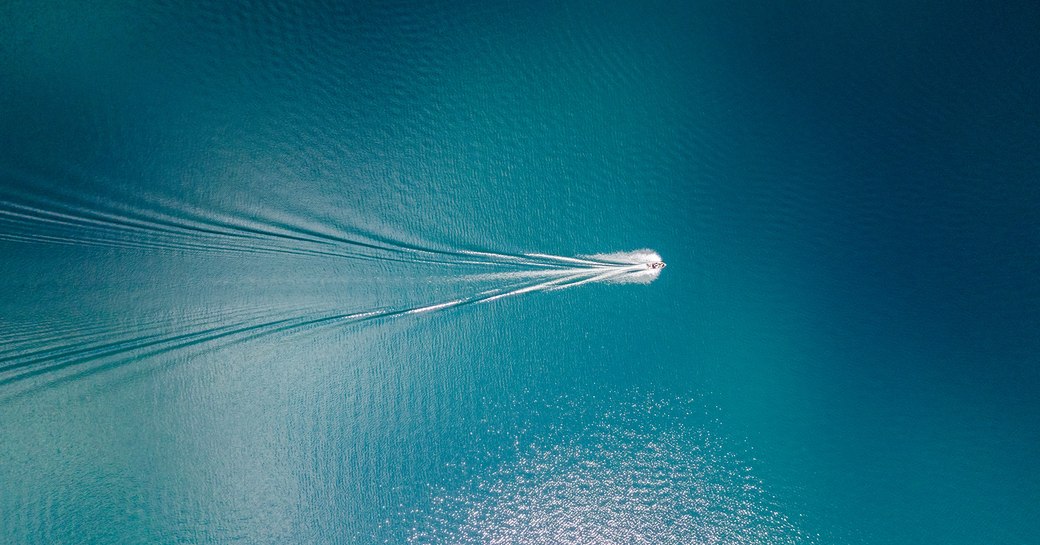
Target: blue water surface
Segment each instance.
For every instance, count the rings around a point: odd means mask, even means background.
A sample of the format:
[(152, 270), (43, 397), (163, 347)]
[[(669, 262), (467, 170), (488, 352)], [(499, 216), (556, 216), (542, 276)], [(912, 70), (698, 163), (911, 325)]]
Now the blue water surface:
[[(271, 1), (48, 2), (13, 0), (0, 13), (0, 543), (827, 543), (1040, 543), (1040, 282), (1040, 10), (1034, 3), (894, 2), (741, 5), (733, 2), (367, 2)], [(569, 257), (647, 249), (658, 251), (668, 265), (650, 284), (601, 282), (521, 292), (567, 262), (526, 253)]]

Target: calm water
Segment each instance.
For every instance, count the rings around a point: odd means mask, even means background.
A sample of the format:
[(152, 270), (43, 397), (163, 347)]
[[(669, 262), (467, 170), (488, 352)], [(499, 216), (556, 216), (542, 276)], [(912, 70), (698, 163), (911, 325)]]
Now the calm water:
[[(0, 543), (830, 543), (1040, 543), (1040, 186), (1040, 10), (1030, 3), (994, 7), (892, 2), (850, 7), (831, 2), (756, 8), (714, 3), (393, 3), (375, 6), (328, 2), (14, 2), (0, 11)], [(525, 253), (574, 256), (642, 249), (657, 250), (669, 266), (650, 284), (603, 282), (598, 268)]]

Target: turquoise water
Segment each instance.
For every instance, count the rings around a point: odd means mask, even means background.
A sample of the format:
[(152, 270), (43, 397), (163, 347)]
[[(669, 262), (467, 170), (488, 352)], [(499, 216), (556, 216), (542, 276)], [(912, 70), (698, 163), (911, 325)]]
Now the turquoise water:
[[(1027, 3), (996, 8), (945, 3), (743, 7), (720, 3), (485, 4), (257, 2), (6, 2), (0, 12), (0, 543), (1034, 543), (1040, 540), (1040, 373), (1040, 234), (1039, 11)], [(669, 265), (648, 283), (620, 283), (595, 268), (559, 259), (649, 248)]]

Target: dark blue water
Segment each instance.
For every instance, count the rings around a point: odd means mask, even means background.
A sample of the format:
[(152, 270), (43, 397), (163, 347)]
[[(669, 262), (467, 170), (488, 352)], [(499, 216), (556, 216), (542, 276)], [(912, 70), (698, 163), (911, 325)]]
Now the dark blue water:
[[(1040, 10), (1029, 3), (988, 6), (946, 2), (737, 6), (729, 3), (390, 3), (255, 2), (6, 2), (0, 17), (0, 543), (1034, 543), (1040, 540), (1040, 334), (1040, 39)], [(646, 248), (657, 250), (669, 266), (649, 283), (617, 283), (630, 273), (559, 259)]]

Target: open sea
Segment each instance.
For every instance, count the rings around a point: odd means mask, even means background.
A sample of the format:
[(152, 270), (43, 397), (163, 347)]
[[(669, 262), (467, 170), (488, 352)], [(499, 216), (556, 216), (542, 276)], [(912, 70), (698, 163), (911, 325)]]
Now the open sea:
[(1035, 2), (555, 2), (6, 0), (0, 4), (0, 544), (1040, 544), (1040, 6)]

